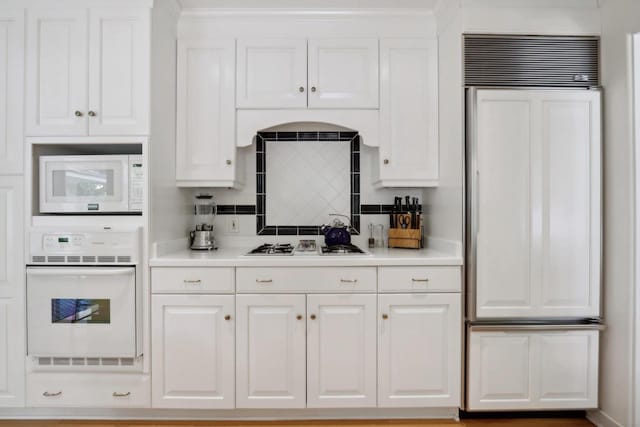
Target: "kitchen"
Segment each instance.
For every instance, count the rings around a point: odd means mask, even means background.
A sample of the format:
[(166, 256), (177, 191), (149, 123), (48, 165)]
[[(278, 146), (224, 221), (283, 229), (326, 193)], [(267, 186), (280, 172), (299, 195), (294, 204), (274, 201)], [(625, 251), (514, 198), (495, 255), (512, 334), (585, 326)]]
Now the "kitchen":
[(633, 227), (634, 152), (631, 132), (633, 71), (630, 38), (638, 29), (639, 8), (631, 0), (463, 0), (275, 1), (269, 7), (253, 0), (90, 0), (4, 0), (0, 4), (3, 128), (0, 174), (1, 275), (0, 288), (0, 419), (298, 420), (347, 419), (457, 419), (484, 415), (585, 416), (596, 425), (638, 425), (635, 340)]

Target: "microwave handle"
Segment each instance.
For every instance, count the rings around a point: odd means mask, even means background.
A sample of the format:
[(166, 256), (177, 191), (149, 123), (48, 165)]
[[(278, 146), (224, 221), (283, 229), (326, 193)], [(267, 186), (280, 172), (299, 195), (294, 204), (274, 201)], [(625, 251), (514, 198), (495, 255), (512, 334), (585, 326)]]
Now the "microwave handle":
[(97, 268), (93, 267), (87, 268), (78, 268), (70, 267), (64, 268), (27, 268), (27, 275), (36, 276), (57, 276), (80, 275), (103, 276), (107, 275), (111, 276), (120, 275), (129, 275), (134, 274), (135, 269), (133, 267), (121, 268)]

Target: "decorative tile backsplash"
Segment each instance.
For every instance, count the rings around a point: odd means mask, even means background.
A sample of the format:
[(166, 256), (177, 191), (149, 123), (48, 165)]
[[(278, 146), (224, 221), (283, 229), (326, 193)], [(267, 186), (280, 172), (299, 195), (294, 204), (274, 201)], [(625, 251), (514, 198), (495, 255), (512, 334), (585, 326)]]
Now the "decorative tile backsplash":
[(360, 226), (360, 161), (359, 156), (360, 144), (357, 132), (260, 132), (256, 137), (256, 226), (258, 235), (320, 235), (319, 225), (330, 221), (329, 213), (341, 213), (351, 217), (351, 225), (359, 232)]

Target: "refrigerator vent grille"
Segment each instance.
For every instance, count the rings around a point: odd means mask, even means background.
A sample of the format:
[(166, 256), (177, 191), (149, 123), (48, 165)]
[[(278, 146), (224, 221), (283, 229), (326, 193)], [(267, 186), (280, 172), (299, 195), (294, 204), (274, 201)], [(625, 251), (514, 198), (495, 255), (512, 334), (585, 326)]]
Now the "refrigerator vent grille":
[(600, 85), (599, 66), (599, 37), (536, 36), (515, 36), (465, 35), (464, 40), (464, 80), (466, 86), (550, 87), (587, 88)]

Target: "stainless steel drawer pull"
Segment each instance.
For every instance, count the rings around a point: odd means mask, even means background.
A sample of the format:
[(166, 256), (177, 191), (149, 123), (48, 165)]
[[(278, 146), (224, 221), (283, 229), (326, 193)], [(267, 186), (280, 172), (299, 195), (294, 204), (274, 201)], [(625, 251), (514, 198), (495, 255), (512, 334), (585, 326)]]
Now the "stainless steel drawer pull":
[(185, 278), (184, 283), (187, 284), (201, 284), (201, 280), (200, 279), (192, 280), (186, 280)]
[(112, 395), (114, 397), (127, 397), (131, 395), (131, 392), (121, 393), (117, 392), (113, 392)]
[(261, 283), (265, 284), (267, 283), (271, 283), (274, 281), (271, 279), (256, 279), (256, 283)]
[(358, 279), (340, 279), (340, 282), (343, 283), (357, 283), (358, 281)]
[(45, 391), (44, 393), (43, 391), (43, 396), (46, 397), (56, 397), (62, 395), (62, 391), (58, 391), (58, 392), (51, 393), (47, 391)]
[(429, 282), (429, 279), (427, 278), (422, 279), (412, 278), (412, 282)]

